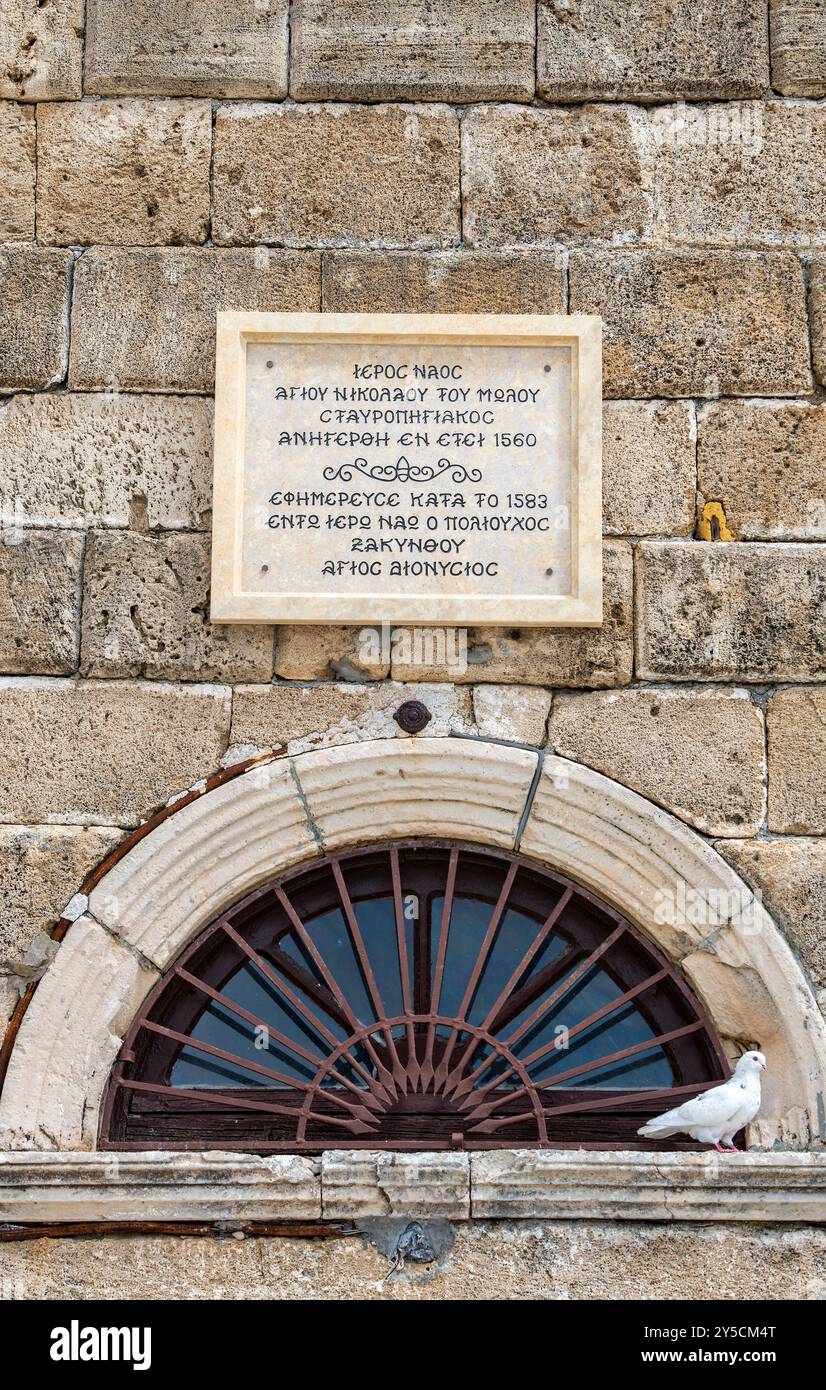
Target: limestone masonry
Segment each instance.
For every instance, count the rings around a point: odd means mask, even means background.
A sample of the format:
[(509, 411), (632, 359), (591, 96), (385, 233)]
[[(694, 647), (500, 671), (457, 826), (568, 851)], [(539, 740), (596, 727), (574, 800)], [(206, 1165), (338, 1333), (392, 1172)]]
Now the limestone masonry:
[[(99, 863), (170, 800), (246, 759), (316, 750), (298, 793), (283, 775), (296, 858), (314, 844), (387, 837), (404, 822), (427, 834), (427, 799), (414, 812), (381, 797), (380, 755), (353, 769), (349, 806), (331, 803), (307, 830), (329, 749), (406, 739), (392, 715), (410, 697), (428, 705), (431, 740), (461, 734), (531, 746), (585, 770), (589, 798), (599, 775), (690, 830), (700, 849), (759, 893), (809, 991), (826, 1015), (826, 5), (810, 0), (209, 0), (0, 0), (0, 823), (0, 1031), (33, 981), (80, 996), (94, 966), (111, 1059), (158, 963), (145, 939), (128, 953), (107, 916), (78, 919), (65, 983), (54, 977), (54, 926)], [(386, 627), (214, 625), (209, 622), (215, 316), (218, 311), (600, 314), (604, 322), (604, 615), (600, 628), (482, 627), (429, 637), (386, 618)], [(434, 1271), (381, 1286), (387, 1261), (363, 1241), (42, 1241), (0, 1247), (0, 1283), (24, 1297), (127, 1296), (155, 1267), (162, 1297), (259, 1297), (262, 1267), (273, 1297), (541, 1298), (549, 1297), (803, 1297), (806, 1284), (826, 1290), (826, 1238), (816, 1224), (773, 1226), (766, 1220), (686, 1221), (677, 1232), (647, 1220), (558, 1220), (538, 1205), (518, 1211), (496, 1203), (457, 1223), (455, 1248)], [(728, 937), (720, 947), (681, 943), (692, 985), (714, 1013), (725, 972), (738, 977), (724, 1044), (755, 1046), (766, 978), (783, 981), (779, 955), (762, 979)], [(455, 763), (486, 809), (461, 829), (511, 845), (536, 762), (527, 749), (500, 785), (467, 754)], [(787, 1108), (776, 1147), (825, 1147)], [(531, 826), (537, 853), (549, 838), (542, 784)], [(81, 1081), (55, 1067), (73, 1108)], [(68, 1119), (53, 1148), (79, 1147)], [(781, 983), (778, 1011), (803, 1007)]]

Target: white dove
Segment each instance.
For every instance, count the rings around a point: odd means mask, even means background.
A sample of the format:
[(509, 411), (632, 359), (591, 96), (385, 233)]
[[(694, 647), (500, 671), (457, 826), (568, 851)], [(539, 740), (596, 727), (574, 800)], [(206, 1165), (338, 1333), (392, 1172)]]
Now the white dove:
[(636, 1132), (644, 1137), (662, 1138), (679, 1133), (685, 1133), (698, 1142), (712, 1144), (721, 1152), (725, 1149), (738, 1151), (733, 1142), (733, 1136), (756, 1116), (761, 1104), (760, 1073), (767, 1068), (765, 1056), (760, 1051), (750, 1051), (741, 1056), (730, 1079), (725, 1083), (713, 1088), (649, 1121)]

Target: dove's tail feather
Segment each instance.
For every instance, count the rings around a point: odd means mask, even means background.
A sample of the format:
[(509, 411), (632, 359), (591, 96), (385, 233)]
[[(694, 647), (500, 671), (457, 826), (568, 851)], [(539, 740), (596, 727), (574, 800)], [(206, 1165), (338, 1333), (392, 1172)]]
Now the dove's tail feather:
[(636, 1131), (640, 1135), (646, 1137), (666, 1137), (681, 1132), (679, 1123), (675, 1124), (673, 1114), (669, 1113), (658, 1117), (653, 1118)]

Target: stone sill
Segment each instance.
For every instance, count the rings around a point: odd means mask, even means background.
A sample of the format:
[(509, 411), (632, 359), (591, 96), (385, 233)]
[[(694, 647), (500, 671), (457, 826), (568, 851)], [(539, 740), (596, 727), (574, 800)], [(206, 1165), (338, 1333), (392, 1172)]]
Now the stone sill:
[(327, 1152), (319, 1157), (176, 1152), (114, 1153), (22, 1152), (0, 1154), (0, 1222), (160, 1221), (349, 1220), (392, 1216), (425, 1219), (552, 1219), (692, 1221), (826, 1222), (826, 1153), (784, 1152), (742, 1154), (535, 1150), (412, 1154), (349, 1150)]

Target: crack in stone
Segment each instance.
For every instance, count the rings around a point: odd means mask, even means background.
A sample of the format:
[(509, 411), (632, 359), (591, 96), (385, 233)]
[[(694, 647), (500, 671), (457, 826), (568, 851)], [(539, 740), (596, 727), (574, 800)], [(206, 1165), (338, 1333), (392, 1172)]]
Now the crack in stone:
[(158, 975), (159, 967), (139, 950), (140, 949), (128, 941), (116, 930), (95, 916), (91, 911), (87, 910), (85, 918), (95, 924), (137, 961), (142, 970)]
[(325, 852), (326, 848), (323, 835), (315, 820), (301, 782), (299, 772), (295, 764), (295, 759), (291, 756), (289, 760), (290, 773), (302, 808), (306, 825), (314, 839), (317, 846), (321, 852)]

